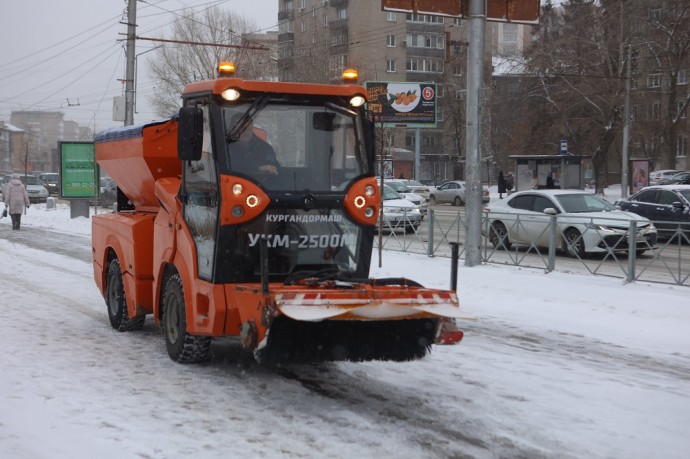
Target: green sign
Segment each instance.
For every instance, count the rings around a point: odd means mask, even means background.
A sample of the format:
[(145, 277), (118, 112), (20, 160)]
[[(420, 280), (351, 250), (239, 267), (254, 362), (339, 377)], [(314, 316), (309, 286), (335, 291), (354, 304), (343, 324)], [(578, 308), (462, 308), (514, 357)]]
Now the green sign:
[(58, 144), (60, 159), (61, 198), (69, 199), (72, 198), (96, 198), (98, 189), (97, 187), (94, 142), (59, 142)]

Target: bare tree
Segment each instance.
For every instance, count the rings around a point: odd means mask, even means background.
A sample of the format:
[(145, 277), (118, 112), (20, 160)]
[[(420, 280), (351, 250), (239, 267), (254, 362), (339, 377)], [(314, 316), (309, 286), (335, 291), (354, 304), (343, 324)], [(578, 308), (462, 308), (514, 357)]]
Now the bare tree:
[[(214, 7), (197, 14), (186, 12), (175, 22), (171, 39), (181, 43), (167, 44), (156, 51), (156, 56), (150, 63), (150, 73), (156, 84), (153, 95), (148, 99), (159, 116), (166, 116), (177, 111), (180, 105), (180, 95), (185, 85), (191, 82), (215, 78), (218, 63), (222, 61), (232, 61), (236, 63), (238, 76), (242, 76), (242, 63), (240, 51), (243, 44), (242, 35), (257, 28), (254, 22), (242, 16)], [(193, 43), (208, 43), (238, 46), (236, 48), (198, 45)]]
[(685, 0), (667, 0), (661, 1), (637, 0), (639, 7), (636, 13), (636, 22), (637, 26), (635, 43), (637, 90), (635, 96), (637, 103), (648, 108), (635, 119), (636, 143), (644, 155), (652, 159), (658, 168), (675, 168), (676, 141), (679, 127), (687, 113), (690, 96), (685, 90), (687, 83), (688, 64), (690, 60), (690, 4)]

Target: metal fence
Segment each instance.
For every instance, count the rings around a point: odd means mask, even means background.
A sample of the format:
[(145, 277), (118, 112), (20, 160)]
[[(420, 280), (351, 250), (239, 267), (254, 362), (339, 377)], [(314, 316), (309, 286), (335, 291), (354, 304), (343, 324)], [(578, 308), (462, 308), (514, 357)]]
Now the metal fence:
[[(483, 263), (510, 265), (556, 271), (585, 273), (622, 278), (625, 282), (642, 281), (690, 286), (690, 224), (675, 222), (654, 222), (657, 228), (663, 227), (664, 231), (654, 244), (641, 236), (640, 229), (633, 223), (625, 235), (614, 235), (600, 239), (598, 253), (583, 253), (577, 249), (585, 238), (592, 238), (601, 233), (594, 221), (585, 222), (586, 229), (576, 236), (563, 231), (564, 223), (557, 215), (543, 217), (541, 229), (529, 239), (523, 237), (522, 244), (492, 244), (490, 237), (492, 230), (488, 216), (484, 215), (482, 221), (482, 232), (481, 255)], [(421, 223), (410, 221), (386, 224), (375, 246), (390, 250), (423, 254), (430, 256), (451, 257), (451, 242), (458, 243), (460, 259), (465, 257), (465, 238), (467, 222), (463, 211), (429, 209), (425, 218)], [(518, 214), (507, 230), (525, 235), (527, 231), (527, 222), (535, 214)], [(500, 242), (494, 236), (494, 243)]]

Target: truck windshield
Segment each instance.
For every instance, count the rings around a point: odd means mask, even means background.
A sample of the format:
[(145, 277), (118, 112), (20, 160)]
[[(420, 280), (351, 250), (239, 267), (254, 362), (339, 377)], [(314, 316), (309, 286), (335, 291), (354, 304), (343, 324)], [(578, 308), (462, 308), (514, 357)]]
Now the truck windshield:
[(285, 104), (277, 105), (268, 104), (259, 110), (253, 110), (247, 103), (224, 108), (224, 138), (226, 143), (226, 154), (219, 160), (221, 172), (237, 173), (249, 176), (259, 181), (269, 190), (327, 192), (344, 189), (351, 179), (370, 173), (364, 146), (360, 143), (363, 138), (359, 116), (350, 116), (346, 110), (333, 111), (333, 106), (312, 106)]

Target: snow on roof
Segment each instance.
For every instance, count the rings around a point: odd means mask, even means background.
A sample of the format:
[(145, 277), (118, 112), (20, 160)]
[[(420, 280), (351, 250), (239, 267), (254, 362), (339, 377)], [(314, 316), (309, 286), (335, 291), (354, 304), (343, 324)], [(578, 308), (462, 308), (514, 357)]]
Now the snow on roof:
[(9, 123), (2, 121), (0, 121), (0, 129), (6, 130), (12, 132), (25, 132), (25, 130), (18, 127)]

